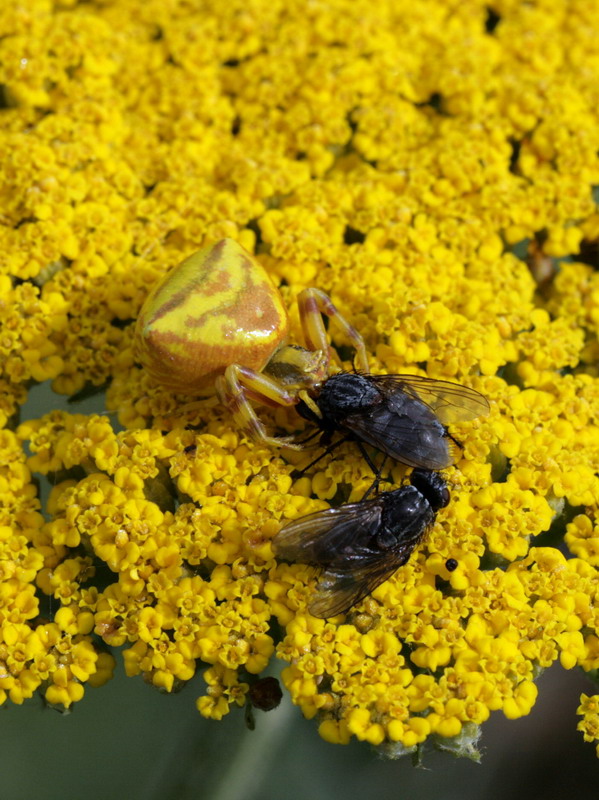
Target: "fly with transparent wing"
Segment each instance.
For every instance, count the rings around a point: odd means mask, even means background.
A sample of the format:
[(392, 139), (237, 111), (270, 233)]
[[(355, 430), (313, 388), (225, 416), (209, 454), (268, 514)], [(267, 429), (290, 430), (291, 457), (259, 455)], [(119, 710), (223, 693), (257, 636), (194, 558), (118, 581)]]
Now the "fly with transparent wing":
[(489, 414), (489, 403), (483, 395), (473, 389), (454, 383), (411, 375), (376, 375), (361, 373), (340, 373), (327, 378), (314, 401), (320, 412), (320, 417), (305, 402), (296, 406), (299, 413), (319, 426), (323, 432), (323, 444), (329, 444), (335, 432), (340, 432), (346, 438), (371, 445), (395, 460), (415, 468), (438, 470), (446, 468), (454, 462), (457, 443), (448, 433), (446, 425), (470, 420)]
[(435, 519), (436, 512), (448, 504), (450, 495), (445, 482), (441, 476), (427, 470), (415, 469), (410, 476), (411, 483), (397, 490), (382, 493), (375, 498), (330, 509), (303, 517), (286, 525), (273, 540), (273, 548), (277, 558), (324, 567), (309, 608), (310, 613), (317, 617), (325, 618), (346, 612), (392, 575), (397, 568), (405, 564)]

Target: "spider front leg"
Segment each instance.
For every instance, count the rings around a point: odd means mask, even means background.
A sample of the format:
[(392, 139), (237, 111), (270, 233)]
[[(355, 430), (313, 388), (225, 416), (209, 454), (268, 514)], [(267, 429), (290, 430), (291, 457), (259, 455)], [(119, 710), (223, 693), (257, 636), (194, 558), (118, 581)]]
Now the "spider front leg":
[(300, 450), (302, 446), (294, 442), (292, 437), (277, 437), (269, 436), (265, 427), (261, 422), (251, 404), (250, 400), (273, 407), (282, 406), (287, 407), (295, 405), (298, 399), (295, 393), (287, 390), (265, 374), (235, 364), (227, 367), (225, 374), (216, 379), (216, 388), (222, 402), (231, 413), (236, 424), (252, 439), (271, 446), (284, 446)]
[(365, 344), (363, 338), (353, 326), (343, 317), (326, 293), (316, 288), (309, 288), (302, 291), (298, 297), (298, 309), (306, 343), (310, 350), (320, 350), (326, 353), (330, 352), (326, 330), (323, 322), (322, 315), (336, 320), (338, 324), (352, 342), (356, 351), (356, 358), (360, 372), (369, 373), (369, 367)]

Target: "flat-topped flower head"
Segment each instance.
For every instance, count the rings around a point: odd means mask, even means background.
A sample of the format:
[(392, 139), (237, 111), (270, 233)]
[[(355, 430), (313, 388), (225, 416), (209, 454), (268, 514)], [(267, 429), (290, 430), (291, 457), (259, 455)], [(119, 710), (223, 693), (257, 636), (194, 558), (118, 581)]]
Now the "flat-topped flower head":
[[(164, 693), (174, 692), (200, 672), (206, 685), (195, 702), (200, 713), (214, 721), (251, 702), (254, 688), (283, 659), (282, 687), (327, 742), (366, 741), (392, 757), (431, 745), (474, 757), (481, 725), (497, 710), (512, 720), (530, 712), (537, 698), (537, 674), (556, 662), (594, 677), (599, 666), (599, 373), (597, 21), (588, 3), (465, 2), (450, 9), (444, 0), (330, 0), (325, 3), (231, 0), (226, 3), (144, 0), (74, 2), (0, 3), (0, 253), (0, 702), (22, 704), (37, 694), (58, 708), (69, 708), (110, 678), (117, 662)], [(439, 470), (450, 500), (418, 523), (408, 558), (331, 617), (317, 618), (310, 611), (323, 571), (311, 563), (286, 563), (277, 553), (277, 536), (308, 518), (329, 521), (358, 506), (377, 475), (368, 503), (411, 488), (413, 466)], [(599, 742), (596, 695), (591, 688), (581, 699), (579, 727), (586, 741)], [(41, 413), (24, 404), (43, 384), (74, 402), (46, 396)], [(369, 525), (384, 544), (387, 528)], [(345, 557), (358, 548), (341, 537)], [(472, 410), (482, 395), (490, 408)]]

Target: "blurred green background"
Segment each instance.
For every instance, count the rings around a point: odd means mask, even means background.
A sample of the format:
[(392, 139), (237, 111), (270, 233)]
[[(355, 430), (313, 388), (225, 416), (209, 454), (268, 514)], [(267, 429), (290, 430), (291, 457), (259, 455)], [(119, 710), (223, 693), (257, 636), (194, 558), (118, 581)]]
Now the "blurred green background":
[(593, 745), (585, 744), (575, 728), (579, 693), (591, 689), (582, 672), (565, 672), (558, 665), (540, 677), (540, 699), (529, 716), (512, 722), (496, 712), (483, 728), (481, 764), (431, 751), (426, 755), (423, 768), (413, 768), (410, 759), (383, 762), (368, 745), (354, 742), (345, 747), (326, 744), (317, 734), (314, 723), (304, 720), (286, 696), (278, 709), (265, 713), (256, 711), (256, 730), (247, 730), (242, 709), (218, 722), (204, 720), (195, 709), (194, 699), (202, 690), (202, 679), (197, 675), (179, 695), (163, 696), (137, 678), (125, 678), (122, 673), (101, 689), (89, 689), (70, 715), (62, 715), (33, 701), (21, 707), (7, 707), (1, 717), (0, 762), (2, 800), (103, 800), (107, 797), (131, 800), (294, 800), (334, 798), (375, 798), (381, 800), (436, 798), (451, 800), (526, 798), (530, 800), (564, 800), (569, 797), (592, 798), (598, 795), (599, 764)]

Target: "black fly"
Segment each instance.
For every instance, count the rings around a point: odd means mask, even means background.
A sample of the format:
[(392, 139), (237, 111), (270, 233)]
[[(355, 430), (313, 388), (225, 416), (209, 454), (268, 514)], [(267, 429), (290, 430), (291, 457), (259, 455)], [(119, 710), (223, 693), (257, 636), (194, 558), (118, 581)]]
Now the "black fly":
[(393, 491), (381, 493), (378, 497), (315, 513), (296, 520), (283, 527), (272, 542), (276, 556), (285, 560), (315, 565), (325, 568), (308, 609), (314, 616), (325, 618), (346, 612), (392, 575), (401, 566), (405, 564), (435, 518), (436, 512), (449, 503), (449, 492), (443, 477), (427, 470), (415, 469), (410, 476), (411, 483)]
[(454, 383), (410, 375), (378, 375), (359, 373), (340, 373), (330, 377), (324, 382), (318, 395), (312, 399), (320, 411), (320, 417), (303, 401), (296, 406), (298, 414), (318, 425), (323, 433), (323, 444), (329, 444), (334, 433), (338, 431), (350, 439), (371, 445), (397, 461), (415, 468), (439, 470), (450, 466), (454, 460), (455, 443), (445, 425), (467, 421), (489, 413), (489, 404), (486, 398), (475, 390)]

